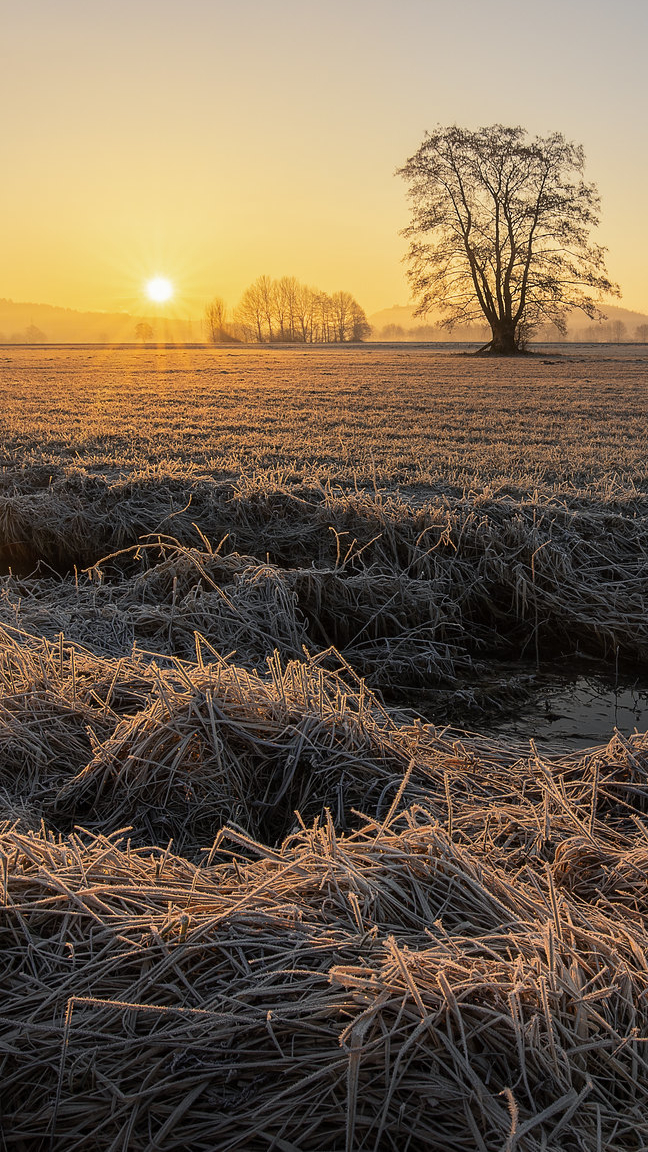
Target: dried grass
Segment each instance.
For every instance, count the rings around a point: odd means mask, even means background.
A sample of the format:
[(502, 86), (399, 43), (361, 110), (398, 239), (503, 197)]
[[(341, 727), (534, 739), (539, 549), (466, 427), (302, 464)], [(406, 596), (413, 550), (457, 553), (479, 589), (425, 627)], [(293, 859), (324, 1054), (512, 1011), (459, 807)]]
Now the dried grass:
[[(620, 511), (581, 501), (571, 508), (557, 502), (476, 496), (469, 499), (432, 501), (416, 506), (403, 499), (359, 492), (301, 491), (270, 485), (252, 495), (205, 482), (158, 486), (132, 481), (126, 493), (121, 484), (77, 492), (63, 481), (57, 491), (24, 492), (20, 540), (6, 528), (5, 547), (17, 547), (58, 568), (67, 549), (66, 569), (56, 597), (51, 597), (52, 573), (42, 569), (43, 585), (19, 575), (5, 579), (0, 604), (0, 620), (55, 638), (59, 631), (98, 652), (121, 655), (133, 645), (192, 660), (198, 631), (221, 653), (235, 652), (239, 665), (260, 669), (275, 649), (287, 660), (335, 646), (373, 688), (388, 689), (395, 683), (412, 687), (464, 690), (479, 679), (481, 665), (495, 657), (538, 659), (578, 651), (618, 661), (644, 661), (648, 655), (645, 572), (648, 565), (648, 529), (641, 497)], [(68, 501), (68, 515), (61, 514), (60, 501)]]
[[(2, 707), (13, 707), (9, 729), (40, 734), (44, 756), (25, 760), (13, 792), (46, 820), (39, 829), (12, 815), (2, 831), (2, 1025), (3, 1131), (6, 1147), (78, 1149), (488, 1149), (640, 1149), (648, 1141), (645, 1053), (648, 996), (645, 791), (648, 781), (648, 736), (614, 737), (608, 747), (553, 760), (477, 737), (397, 722), (359, 681), (354, 688), (315, 659), (283, 664), (275, 656), (263, 677), (218, 657), (153, 664), (142, 655), (116, 661), (7, 630), (3, 638)], [(94, 730), (90, 749), (77, 737), (81, 720)], [(75, 820), (86, 828), (60, 833)]]
[[(15, 429), (15, 453), (39, 454), (42, 467), (4, 474), (0, 487), (0, 561), (15, 568), (0, 585), (0, 1001), (1, 1147), (20, 1152), (210, 1152), (214, 1149), (265, 1152), (642, 1152), (648, 1147), (648, 897), (648, 734), (612, 734), (608, 745), (550, 758), (529, 742), (506, 743), (390, 710), (371, 688), (424, 687), (437, 717), (450, 698), (467, 728), (482, 669), (500, 658), (586, 651), (613, 660), (645, 660), (648, 650), (645, 574), (648, 558), (645, 494), (630, 481), (644, 424), (637, 422), (623, 478), (578, 483), (576, 473), (592, 448), (572, 446), (564, 467), (549, 444), (542, 459), (574, 483), (534, 492), (521, 465), (507, 490), (460, 492), (469, 462), (445, 445), (446, 485), (405, 497), (378, 485), (400, 473), (384, 448), (371, 486), (306, 483), (307, 465), (280, 476), (263, 470), (218, 483), (177, 459), (154, 465), (154, 440), (183, 436), (166, 393), (158, 428), (122, 422), (119, 435), (147, 458), (140, 475), (89, 474), (100, 458), (81, 457), (65, 472), (49, 465), (62, 450), (52, 415), (39, 411), (35, 385)], [(500, 443), (482, 469), (514, 468)], [(71, 402), (63, 390), (51, 399), (63, 422)], [(29, 447), (28, 409), (43, 439)]]
[[(646, 1025), (645, 907), (630, 916), (606, 898), (590, 902), (553, 884), (549, 867), (507, 882), (484, 855), (449, 835), (426, 810), (417, 807), (346, 836), (337, 836), (330, 821), (314, 822), (274, 852), (235, 831), (220, 834), (215, 851), (233, 853), (232, 862), (195, 867), (167, 851), (127, 848), (117, 837), (79, 833), (62, 838), (7, 829), (2, 838), (8, 916), (4, 932), (3, 1085), (4, 1133), (11, 1146), (67, 1148), (243, 1148), (356, 1149), (579, 1148), (640, 1149), (647, 1139), (644, 1036)], [(636, 895), (646, 886), (635, 870)]]

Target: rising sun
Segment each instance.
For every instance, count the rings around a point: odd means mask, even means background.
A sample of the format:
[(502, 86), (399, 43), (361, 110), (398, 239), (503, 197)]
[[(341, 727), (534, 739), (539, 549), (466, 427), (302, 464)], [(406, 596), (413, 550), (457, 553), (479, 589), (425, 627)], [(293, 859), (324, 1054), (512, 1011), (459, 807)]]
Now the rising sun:
[(160, 303), (169, 300), (173, 294), (173, 284), (166, 278), (157, 276), (149, 280), (146, 285), (146, 293), (151, 300)]

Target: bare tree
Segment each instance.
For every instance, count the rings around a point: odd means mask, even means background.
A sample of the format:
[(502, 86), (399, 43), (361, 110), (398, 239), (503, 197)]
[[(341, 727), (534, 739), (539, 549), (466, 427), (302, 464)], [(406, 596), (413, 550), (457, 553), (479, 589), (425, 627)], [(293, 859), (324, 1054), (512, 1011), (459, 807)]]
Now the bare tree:
[(314, 326), (314, 337), (315, 341), (324, 343), (333, 341), (334, 337), (333, 307), (331, 297), (323, 292), (317, 292), (314, 303), (314, 313), (315, 317)]
[(331, 328), (330, 337), (336, 342), (359, 342), (366, 338), (371, 332), (371, 327), (368, 322), (364, 311), (350, 293), (346, 291), (338, 291), (329, 298), (329, 309), (331, 321)]
[(261, 275), (255, 283), (266, 342), (273, 342), (276, 338), (275, 324), (276, 316), (276, 299), (275, 282), (266, 275)]
[(264, 336), (263, 319), (264, 321), (263, 300), (258, 285), (258, 281), (256, 281), (246, 289), (235, 311), (235, 319), (239, 326), (242, 335), (245, 340), (263, 342)]
[(339, 342), (365, 339), (371, 332), (364, 310), (349, 292), (340, 291), (331, 296), (302, 284), (293, 277), (285, 277), (275, 280), (263, 275), (246, 289), (235, 311), (235, 321), (242, 339), (259, 342), (288, 342), (292, 343)]
[(295, 301), (295, 330), (299, 341), (303, 343), (312, 343), (314, 330), (316, 294), (315, 290), (308, 286), (298, 283)]
[(154, 332), (150, 323), (141, 321), (135, 327), (135, 338), (142, 343), (152, 341), (154, 337)]
[(204, 322), (207, 335), (209, 342), (214, 344), (222, 342), (226, 330), (227, 320), (227, 308), (223, 299), (219, 297), (214, 297), (210, 303), (206, 306), (204, 314)]
[(601, 314), (591, 292), (620, 294), (605, 270), (604, 249), (589, 240), (590, 231), (599, 221), (599, 198), (596, 186), (583, 180), (584, 151), (557, 133), (528, 140), (523, 128), (498, 125), (470, 131), (454, 126), (428, 133), (418, 150), (398, 172), (408, 181), (413, 220), (403, 233), (410, 238), (408, 277), (419, 303), (416, 315), (424, 315), (433, 307), (441, 312), (441, 323), (447, 328), (486, 317), (492, 338), (483, 350), (498, 354), (515, 354), (536, 325), (549, 320), (565, 333), (568, 310), (579, 307), (592, 319)]
[(635, 338), (638, 342), (643, 343), (648, 343), (648, 323), (638, 325), (635, 331)]
[(353, 301), (351, 294), (345, 291), (337, 291), (330, 297), (331, 309), (331, 315), (333, 338), (336, 342), (345, 342), (349, 337), (349, 331), (351, 323), (351, 312)]
[(277, 329), (276, 338), (281, 341), (294, 342), (300, 339), (298, 321), (300, 290), (301, 286), (295, 277), (283, 277), (274, 283), (275, 312), (277, 321)]
[(362, 342), (371, 335), (372, 329), (367, 319), (365, 312), (357, 302), (353, 298), (351, 307), (349, 339), (354, 342)]

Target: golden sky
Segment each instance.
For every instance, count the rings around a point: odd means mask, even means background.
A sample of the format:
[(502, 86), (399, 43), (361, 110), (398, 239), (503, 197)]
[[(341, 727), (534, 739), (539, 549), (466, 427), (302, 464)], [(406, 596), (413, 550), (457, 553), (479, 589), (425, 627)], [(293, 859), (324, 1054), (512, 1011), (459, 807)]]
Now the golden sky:
[(597, 182), (603, 198), (603, 224), (598, 238), (609, 247), (608, 270), (623, 286), (623, 306), (648, 312), (648, 227), (645, 208), (648, 162), (645, 135), (648, 2), (639, 0), (545, 0), (542, 5), (519, 0), (228, 0), (1, 0), (0, 81), (4, 122), (0, 192), (0, 296), (91, 309), (143, 311), (142, 284), (153, 275), (167, 275), (179, 289), (175, 306), (182, 314), (198, 316), (210, 296), (220, 294), (233, 304), (257, 274), (292, 275), (329, 291), (345, 287), (370, 311), (408, 301), (399, 231), (407, 222), (405, 188), (394, 173), (435, 124), (521, 124), (533, 133), (558, 130), (585, 146), (589, 178)]

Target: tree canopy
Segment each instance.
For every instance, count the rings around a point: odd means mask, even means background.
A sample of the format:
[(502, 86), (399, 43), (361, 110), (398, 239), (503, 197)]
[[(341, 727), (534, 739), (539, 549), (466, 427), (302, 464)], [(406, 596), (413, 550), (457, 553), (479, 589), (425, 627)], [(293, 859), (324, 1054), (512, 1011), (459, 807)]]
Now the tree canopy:
[(521, 350), (530, 333), (541, 323), (551, 322), (564, 334), (567, 314), (573, 308), (582, 309), (591, 319), (602, 315), (597, 302), (601, 294), (620, 295), (605, 270), (605, 249), (590, 240), (590, 231), (598, 225), (600, 204), (597, 186), (584, 180), (584, 150), (557, 133), (529, 139), (524, 128), (495, 125), (471, 131), (452, 125), (427, 134), (419, 148), (399, 171), (408, 183), (413, 218), (404, 233), (411, 241), (407, 255), (408, 277), (418, 304), (416, 315), (438, 310), (445, 328), (486, 317), (493, 337), (483, 351), (509, 355)]
[(294, 277), (283, 277), (277, 280), (262, 275), (246, 289), (234, 313), (234, 330), (241, 340), (261, 342), (318, 343), (338, 343), (363, 341), (370, 335), (371, 329), (363, 309), (350, 293), (342, 290), (329, 294), (301, 283)]
[(152, 341), (154, 337), (154, 330), (150, 323), (142, 321), (135, 325), (135, 336), (137, 340), (143, 343)]
[(232, 333), (228, 318), (228, 310), (224, 300), (220, 297), (214, 297), (206, 307), (204, 317), (204, 321), (209, 341), (214, 344), (236, 342), (236, 338)]

